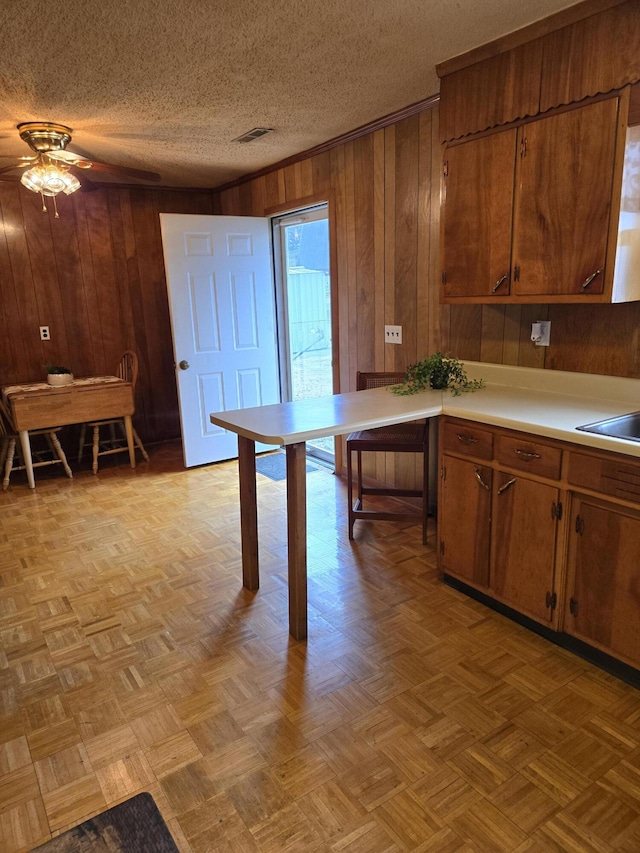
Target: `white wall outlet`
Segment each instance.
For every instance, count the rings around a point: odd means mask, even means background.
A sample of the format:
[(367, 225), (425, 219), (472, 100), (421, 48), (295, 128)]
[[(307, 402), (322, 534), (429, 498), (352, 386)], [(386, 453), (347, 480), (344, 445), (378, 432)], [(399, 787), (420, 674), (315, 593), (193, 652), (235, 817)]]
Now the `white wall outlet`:
[(396, 325), (385, 325), (385, 343), (402, 344), (402, 326)]
[(550, 320), (544, 320), (542, 321), (536, 321), (532, 323), (531, 338), (532, 342), (534, 342), (536, 346), (550, 346)]
[(50, 334), (49, 327), (47, 326), (41, 326), (40, 329), (40, 339), (44, 341), (46, 341), (50, 340)]

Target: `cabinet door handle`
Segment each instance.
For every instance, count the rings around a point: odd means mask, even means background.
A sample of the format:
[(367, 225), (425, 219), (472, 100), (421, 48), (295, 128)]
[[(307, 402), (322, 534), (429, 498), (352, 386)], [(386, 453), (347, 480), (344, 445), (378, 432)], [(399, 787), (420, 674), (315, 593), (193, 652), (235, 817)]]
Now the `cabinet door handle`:
[(517, 478), (512, 478), (512, 479), (508, 481), (499, 488), (497, 493), (500, 495), (510, 488), (516, 482)]
[(584, 291), (588, 288), (595, 278), (603, 272), (603, 268), (599, 268), (587, 278), (581, 286), (581, 290)]
[(457, 437), (460, 442), (467, 444), (474, 444), (480, 441), (476, 438), (470, 436), (458, 433)]
[(515, 454), (523, 458), (528, 461), (541, 458), (540, 454), (534, 452), (530, 452), (519, 449), (515, 449)]
[(487, 490), (490, 490), (490, 486), (485, 482), (483, 478), (480, 470), (478, 467), (474, 467), (474, 473), (476, 478), (482, 487)]
[(505, 273), (502, 277), (497, 280), (492, 289), (492, 293), (495, 293), (502, 285), (508, 278), (508, 273)]

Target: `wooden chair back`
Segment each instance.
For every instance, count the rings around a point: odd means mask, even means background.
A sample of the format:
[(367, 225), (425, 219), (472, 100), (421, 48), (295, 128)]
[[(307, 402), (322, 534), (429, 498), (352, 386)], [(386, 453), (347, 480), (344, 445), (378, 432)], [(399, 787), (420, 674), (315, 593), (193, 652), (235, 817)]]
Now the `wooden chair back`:
[(402, 382), (405, 376), (405, 372), (362, 372), (358, 371), (356, 375), (356, 390), (358, 391), (396, 384)]
[(0, 399), (0, 437), (4, 438), (17, 435), (12, 423), (9, 413), (2, 399)]
[(137, 380), (138, 372), (138, 358), (136, 353), (128, 350), (123, 353), (117, 369), (117, 375), (124, 380), (132, 383), (134, 393)]

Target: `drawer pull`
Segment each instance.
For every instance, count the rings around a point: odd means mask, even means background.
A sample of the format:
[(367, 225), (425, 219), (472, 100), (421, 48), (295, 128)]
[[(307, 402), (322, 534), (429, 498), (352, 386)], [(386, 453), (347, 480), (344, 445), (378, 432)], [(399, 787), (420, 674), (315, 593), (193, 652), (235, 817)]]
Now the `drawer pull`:
[(457, 437), (460, 442), (467, 444), (473, 444), (480, 443), (478, 439), (471, 436), (466, 435), (457, 433)]
[(508, 278), (508, 273), (505, 273), (502, 277), (497, 280), (492, 289), (492, 293), (495, 293), (502, 285)]
[(490, 490), (490, 486), (485, 482), (483, 478), (480, 470), (478, 467), (474, 467), (474, 473), (477, 480), (484, 489)]
[(514, 449), (515, 454), (519, 456), (527, 461), (530, 461), (534, 459), (539, 459), (541, 458), (540, 454), (534, 452), (530, 452), (519, 449)]
[(581, 291), (585, 291), (598, 275), (602, 273), (603, 269), (599, 268), (593, 273), (585, 280), (581, 286)]
[(498, 489), (498, 495), (500, 495), (510, 488), (516, 482), (517, 478), (513, 478), (508, 481), (502, 486)]

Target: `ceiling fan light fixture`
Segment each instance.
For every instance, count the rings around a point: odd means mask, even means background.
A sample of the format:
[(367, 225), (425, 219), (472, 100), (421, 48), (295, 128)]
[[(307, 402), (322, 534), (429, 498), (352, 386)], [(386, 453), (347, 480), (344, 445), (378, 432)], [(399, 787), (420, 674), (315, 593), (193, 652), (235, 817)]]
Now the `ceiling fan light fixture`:
[(81, 185), (78, 179), (62, 166), (48, 162), (41, 161), (31, 168), (26, 170), (21, 177), (21, 183), (28, 189), (48, 197), (53, 197), (62, 192), (68, 195), (79, 189)]

